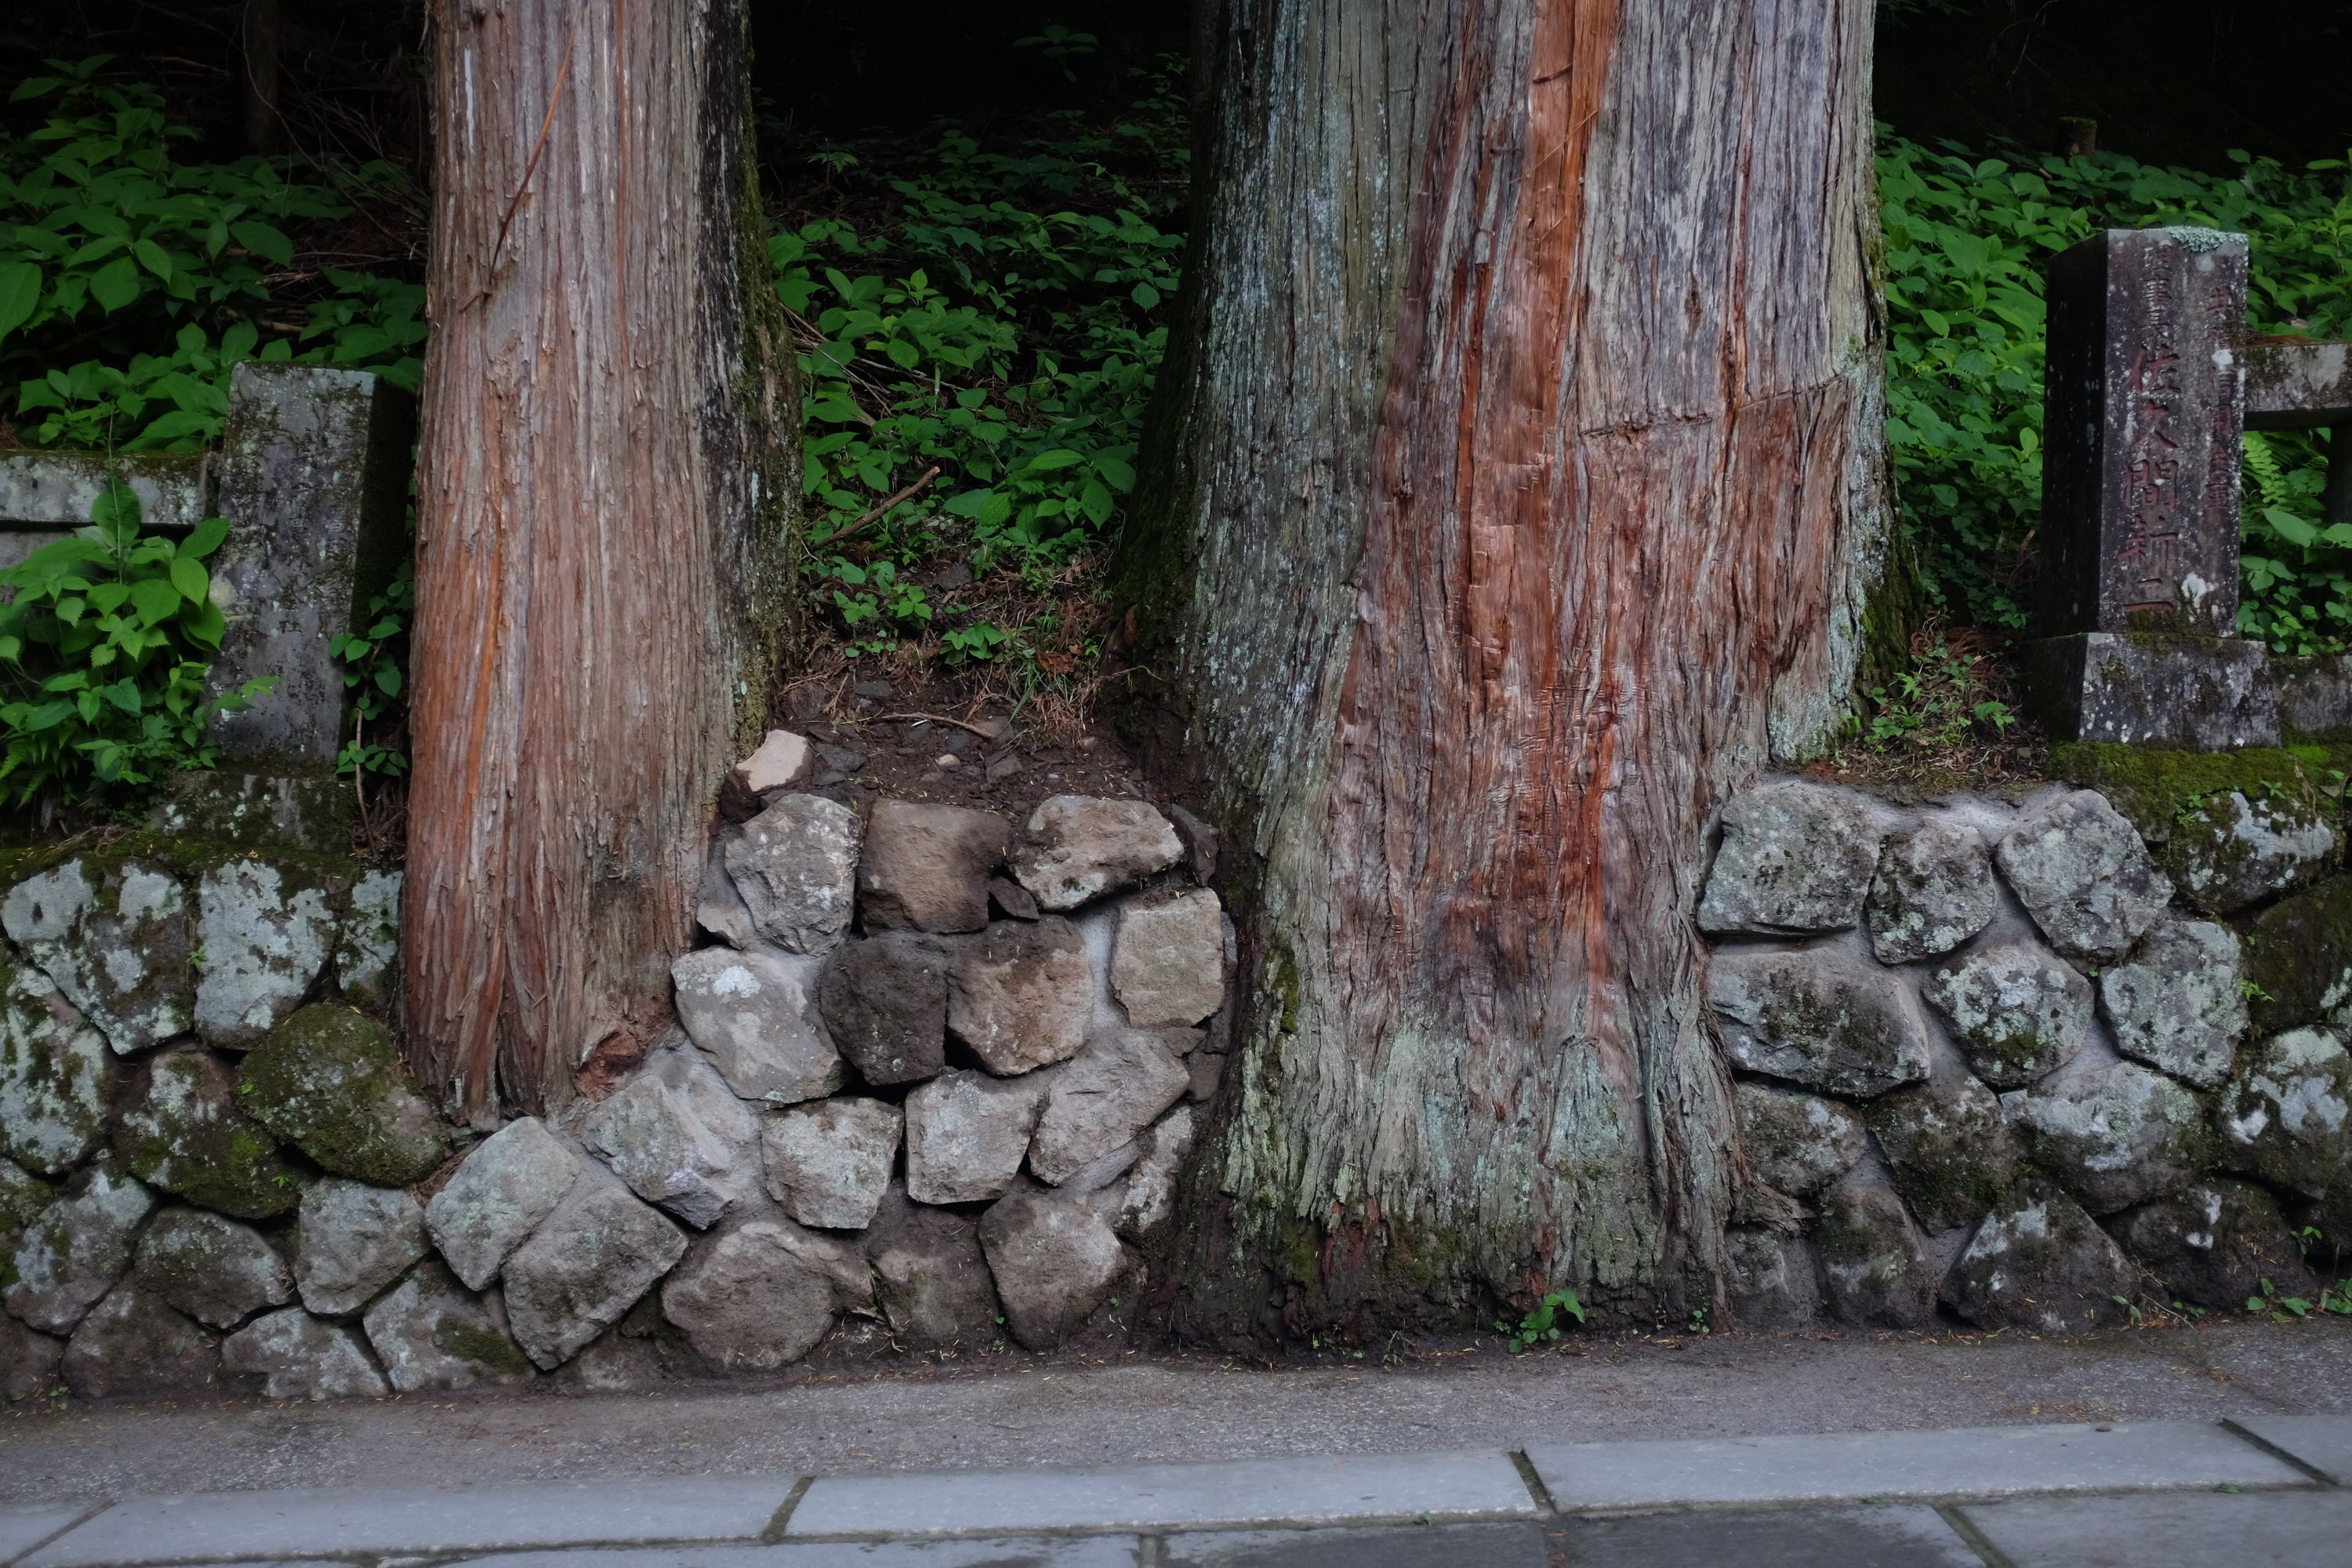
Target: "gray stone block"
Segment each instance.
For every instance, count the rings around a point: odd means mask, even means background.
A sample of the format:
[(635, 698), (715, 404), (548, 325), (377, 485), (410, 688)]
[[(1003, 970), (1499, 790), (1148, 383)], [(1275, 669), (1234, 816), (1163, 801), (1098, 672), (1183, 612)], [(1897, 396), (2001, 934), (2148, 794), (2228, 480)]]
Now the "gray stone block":
[(122, 1055), (146, 1050), (191, 1027), (193, 1003), (193, 949), (187, 900), (178, 880), (167, 870), (134, 861), (80, 857), (16, 884), (0, 902), (0, 927)]
[(2294, 1415), (2265, 1413), (2238, 1416), (2233, 1423), (2326, 1477), (2339, 1487), (2352, 1486), (2352, 1415)]
[(1045, 910), (1067, 910), (1173, 866), (1183, 857), (1183, 846), (1173, 826), (1156, 808), (1142, 801), (1055, 795), (1036, 806), (1005, 859), (1007, 868)]
[(1761, 1511), (1714, 1510), (1617, 1518), (1564, 1520), (1556, 1534), (1568, 1562), (1580, 1568), (1664, 1568), (1706, 1564), (1738, 1564), (1739, 1568), (1981, 1568), (1981, 1558), (1932, 1506), (1890, 1504), (1824, 1509), (1781, 1509)]
[(1874, 954), (1882, 963), (1901, 963), (1949, 952), (1984, 929), (1998, 908), (1998, 889), (1982, 837), (1974, 827), (1954, 824), (1932, 824), (1892, 837), (1882, 846), (1864, 909)]
[(1549, 1568), (1553, 1560), (1542, 1524), (1519, 1522), (1274, 1531), (1229, 1531), (1173, 1535), (1160, 1542), (1158, 1563), (1163, 1568)]
[(537, 1118), (520, 1118), (476, 1147), (426, 1206), (425, 1218), (430, 1238), (459, 1279), (471, 1289), (483, 1289), (496, 1278), (506, 1260), (567, 1194), (581, 1173), (582, 1163)]
[(2052, 799), (2015, 824), (1995, 847), (1999, 868), (2050, 944), (2066, 958), (2105, 963), (2121, 958), (2163, 913), (2172, 897), (2171, 884), (2154, 866), (2137, 830), (2095, 791), (2082, 790)]
[(1744, 792), (1725, 805), (1722, 840), (1696, 917), (1701, 929), (1711, 932), (1798, 933), (1847, 929), (1858, 921), (1877, 860), (1879, 832), (1868, 809), (1850, 795), (1801, 780), (1774, 778)]
[(289, 1307), (263, 1316), (226, 1339), (219, 1349), (223, 1372), (260, 1378), (265, 1397), (276, 1399), (378, 1398), (390, 1391), (352, 1328), (318, 1320), (299, 1308)]
[(43, 1175), (59, 1176), (75, 1166), (102, 1142), (116, 1071), (105, 1037), (88, 1024), (44, 972), (29, 963), (0, 956), (0, 1153)]
[(1921, 995), (1945, 1017), (1975, 1074), (1997, 1089), (2017, 1088), (2042, 1079), (2074, 1058), (2091, 1031), (2094, 995), (2089, 983), (2068, 964), (2029, 939), (1979, 945), (1938, 965), (1923, 984)]
[(2104, 630), (2019, 644), (2015, 656), (2030, 710), (2054, 741), (2170, 746), (2212, 751), (2279, 744), (2280, 734), (2275, 688), (2267, 672), (2268, 653), (2261, 643), (2231, 637), (2190, 637)]
[(2124, 1563), (2134, 1568), (2202, 1568), (2234, 1561), (2279, 1568), (2325, 1568), (2343, 1563), (2352, 1533), (2352, 1493), (2300, 1492), (2018, 1500), (1969, 1507), (1963, 1514), (2013, 1568), (2093, 1568)]
[(1865, 1099), (1927, 1076), (1930, 1061), (1926, 1037), (1885, 971), (1860, 958), (1833, 950), (1813, 949), (1794, 952), (1718, 951), (1709, 963), (1707, 996), (1732, 1065), (1825, 1092)]
[(1990, 1329), (2016, 1326), (2035, 1333), (2074, 1334), (2123, 1323), (2148, 1282), (2109, 1237), (2075, 1203), (2057, 1193), (2031, 1194), (1989, 1214), (1946, 1276), (1940, 1292), (1944, 1303), (1977, 1326)]
[(1741, 1137), (1756, 1175), (1767, 1184), (1790, 1197), (1810, 1198), (1845, 1173), (1862, 1156), (1868, 1142), (1864, 1122), (1848, 1108), (1831, 1100), (1745, 1081), (1737, 1086), (1737, 1104)]

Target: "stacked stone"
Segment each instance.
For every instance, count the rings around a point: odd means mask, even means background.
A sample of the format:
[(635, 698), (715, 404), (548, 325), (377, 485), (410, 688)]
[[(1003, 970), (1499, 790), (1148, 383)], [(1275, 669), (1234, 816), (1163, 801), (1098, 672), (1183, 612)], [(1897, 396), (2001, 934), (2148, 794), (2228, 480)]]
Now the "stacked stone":
[[(1979, 801), (1909, 813), (1830, 785), (1780, 778), (1732, 801), (1697, 919), (1714, 939), (1708, 996), (1738, 1085), (1744, 1148), (1759, 1193), (1747, 1212), (1771, 1218), (1728, 1236), (1733, 1302), (1750, 1325), (1789, 1328), (1827, 1313), (1853, 1326), (1919, 1328), (1942, 1307), (1978, 1325), (2067, 1333), (2126, 1320), (2141, 1300), (2237, 1308), (2267, 1281), (2284, 1294), (2315, 1288), (2284, 1215), (2352, 1203), (2352, 1065), (2333, 1026), (2295, 1027), (2250, 1046), (2245, 955), (2238, 931), (2197, 911), (2212, 909), (2211, 888), (2190, 889), (2185, 910), (2137, 831), (2097, 791), (2047, 790), (2015, 810)], [(2304, 875), (2280, 866), (2273, 892)]]
[(278, 1396), (384, 1393), (388, 1384), (352, 1320), (366, 1297), (424, 1255), (421, 1209), (404, 1189), (446, 1158), (446, 1130), (406, 1078), (389, 1033), (359, 1007), (384, 1010), (394, 984), (400, 877), (295, 851), (232, 850), (139, 837), (114, 851), (22, 863), (0, 909), (0, 1397), (19, 1398), (65, 1386), (82, 1396), (248, 1388)]

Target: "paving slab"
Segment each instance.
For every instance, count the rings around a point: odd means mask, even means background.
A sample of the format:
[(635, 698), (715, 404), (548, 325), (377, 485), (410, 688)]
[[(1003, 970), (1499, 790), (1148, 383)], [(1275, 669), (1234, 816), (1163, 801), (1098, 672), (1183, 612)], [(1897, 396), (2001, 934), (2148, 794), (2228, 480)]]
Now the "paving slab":
[(21, 1568), (119, 1568), (199, 1560), (370, 1552), (407, 1553), (509, 1549), (603, 1542), (757, 1541), (798, 1482), (796, 1477), (682, 1477), (511, 1486), (252, 1491), (131, 1499), (118, 1503), (25, 1559)]
[(2307, 1476), (2213, 1424), (2148, 1423), (2135, 1425), (2056, 1425), (1539, 1447), (1526, 1451), (1559, 1510), (1568, 1511), (1759, 1503), (1995, 1496), (2009, 1493), (2206, 1487), (2309, 1485)]
[(1222, 1531), (1178, 1534), (1163, 1539), (1157, 1560), (1161, 1568), (1549, 1568), (1551, 1558), (1543, 1525), (1534, 1522), (1396, 1526), (1391, 1528)]
[(1723, 1510), (1561, 1521), (1553, 1535), (1566, 1561), (1579, 1568), (1681, 1568), (1693, 1564), (1735, 1564), (1743, 1568), (1984, 1568), (1980, 1557), (1934, 1508), (1916, 1503), (1818, 1509)]
[(2241, 1416), (2232, 1423), (2327, 1477), (2336, 1486), (2352, 1486), (2352, 1416), (2267, 1415)]
[(2340, 1568), (2352, 1559), (2352, 1493), (2316, 1489), (2298, 1492), (2183, 1493), (2104, 1499), (2039, 1499), (1964, 1506), (1959, 1511), (2017, 1568), (2215, 1568), (2219, 1565), (2259, 1564), (2261, 1568)]
[(7, 1563), (90, 1510), (88, 1504), (0, 1509), (0, 1563)]
[(1060, 1539), (1025, 1538), (880, 1542), (828, 1542), (755, 1546), (695, 1546), (663, 1548), (623, 1548), (503, 1554), (447, 1560), (446, 1568), (1137, 1568), (1142, 1543), (1132, 1536), (1105, 1535)]
[(1503, 1452), (1338, 1456), (1306, 1458), (1074, 1469), (821, 1478), (813, 1484), (791, 1516), (785, 1536), (999, 1534), (1044, 1530), (1151, 1530), (1287, 1523), (1312, 1524), (1392, 1520), (1533, 1517), (1538, 1509), (1514, 1465)]

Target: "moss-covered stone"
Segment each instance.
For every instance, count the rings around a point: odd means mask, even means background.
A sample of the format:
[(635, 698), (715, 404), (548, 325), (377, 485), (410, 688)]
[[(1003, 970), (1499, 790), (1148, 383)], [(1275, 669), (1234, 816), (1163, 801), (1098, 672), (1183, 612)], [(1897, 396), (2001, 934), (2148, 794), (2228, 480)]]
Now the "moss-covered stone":
[(174, 866), (119, 849), (74, 858), (20, 880), (0, 900), (0, 925), (26, 956), (47, 973), (70, 1003), (101, 1030), (116, 1051), (127, 1055), (149, 1048), (189, 1028), (194, 991), (189, 900)]
[(2342, 861), (2341, 766), (2352, 757), (2325, 747), (2258, 748), (2216, 752), (2081, 744), (2057, 747), (2051, 764), (2054, 775), (2099, 789), (2138, 830), (2185, 900), (2210, 912), (2228, 913), (2322, 876)]
[(57, 1195), (51, 1186), (6, 1159), (0, 1159), (0, 1290), (16, 1281), (14, 1256), (24, 1234)]
[(1872, 1103), (1864, 1113), (1892, 1171), (1895, 1185), (1923, 1227), (1934, 1232), (1973, 1224), (2007, 1199), (2016, 1181), (2021, 1150), (1993, 1094), (1972, 1078), (1899, 1089)]
[(2352, 877), (2338, 876), (2289, 896), (2264, 910), (2244, 932), (2245, 967), (2252, 1025), (2256, 1033), (2270, 1034), (2316, 1022), (2352, 997)]
[(78, 1164), (104, 1140), (107, 1106), (113, 1088), (115, 1066), (105, 1038), (67, 1002), (50, 977), (33, 964), (0, 960), (0, 1153), (47, 1175), (61, 1175)]
[(392, 1037), (380, 1024), (347, 1007), (319, 1004), (302, 1008), (274, 1030), (247, 1057), (237, 1089), (238, 1102), (265, 1125), (330, 1172), (382, 1186), (401, 1186), (418, 1180), (440, 1163), (447, 1150), (445, 1127), (407, 1076)]
[(1898, 1197), (1885, 1186), (1852, 1179), (1832, 1189), (1824, 1199), (1814, 1238), (1826, 1298), (1833, 1315), (1842, 1322), (1857, 1327), (1905, 1329), (1921, 1327), (1933, 1318), (1935, 1288), (1924, 1247)]
[(245, 1219), (265, 1218), (292, 1210), (301, 1196), (302, 1178), (280, 1155), (277, 1142), (262, 1126), (237, 1110), (226, 1065), (205, 1051), (185, 1048), (164, 1052), (141, 1066), (113, 1130), (113, 1147), (127, 1169), (143, 1179), (203, 1207)]

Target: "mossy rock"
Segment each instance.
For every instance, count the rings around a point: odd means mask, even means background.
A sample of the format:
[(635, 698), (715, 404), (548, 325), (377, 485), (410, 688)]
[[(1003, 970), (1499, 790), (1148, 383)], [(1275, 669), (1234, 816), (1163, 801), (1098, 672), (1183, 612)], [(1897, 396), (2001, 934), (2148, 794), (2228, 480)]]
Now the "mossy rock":
[(2255, 1034), (2267, 1035), (2314, 1023), (2352, 998), (2352, 876), (2338, 876), (2286, 897), (2262, 912), (2243, 933), (2251, 1020)]
[(282, 1159), (277, 1142), (263, 1127), (236, 1109), (226, 1065), (201, 1049), (176, 1049), (159, 1054), (142, 1066), (116, 1120), (113, 1149), (131, 1173), (200, 1206), (244, 1219), (268, 1218), (291, 1210), (300, 1200), (303, 1177)]
[(22, 1237), (56, 1196), (53, 1187), (6, 1159), (0, 1159), (0, 1289), (15, 1281), (14, 1254)]
[(238, 1101), (258, 1121), (330, 1172), (381, 1186), (404, 1186), (435, 1170), (447, 1152), (446, 1133), (439, 1119), (408, 1078), (393, 1037), (379, 1023), (348, 1007), (319, 1003), (297, 1011), (248, 1053), (237, 1088)]
[(2341, 799), (2352, 752), (2321, 745), (2209, 752), (2079, 743), (2058, 748), (2053, 757), (2053, 773), (2101, 791), (2138, 830), (2186, 902), (2212, 913), (2230, 913), (2326, 875), (2341, 862), (2344, 846)]

